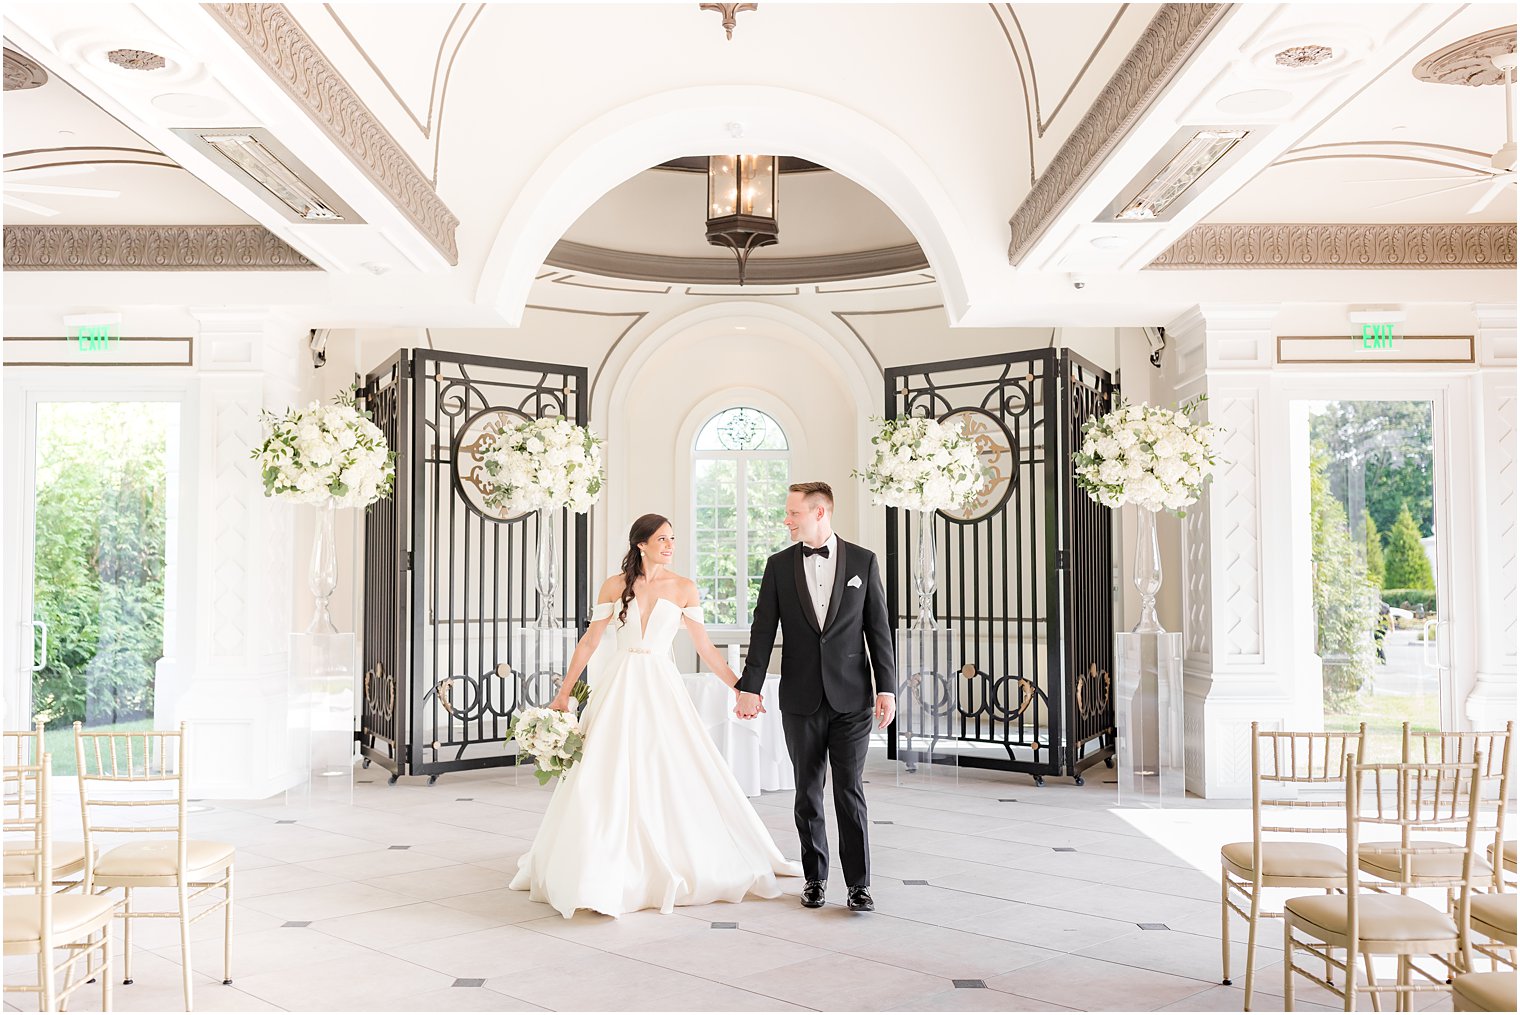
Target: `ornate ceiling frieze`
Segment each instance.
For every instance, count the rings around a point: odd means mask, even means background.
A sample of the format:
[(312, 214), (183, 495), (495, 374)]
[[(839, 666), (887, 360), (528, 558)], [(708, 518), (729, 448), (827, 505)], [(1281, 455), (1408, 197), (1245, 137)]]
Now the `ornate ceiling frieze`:
[(318, 266), (261, 225), (9, 225), (4, 227), (4, 268), (10, 271), (269, 271), (320, 270)]
[(295, 101), (302, 105), (314, 121), (454, 265), (458, 263), (456, 232), (459, 221), (437, 194), (430, 181), (364, 103), (282, 3), (227, 3), (202, 5)]
[(1162, 5), (1136, 44), (1021, 203), (1010, 221), (1009, 262), (1015, 265), (1061, 211), (1069, 199), (1089, 177), (1211, 31), (1230, 4), (1170, 3)]
[(1516, 225), (1507, 223), (1399, 224), (1204, 224), (1192, 228), (1147, 267), (1156, 269), (1516, 269)]
[[(731, 258), (697, 257), (652, 254), (614, 250), (561, 239), (552, 249), (544, 263), (559, 268), (607, 277), (666, 283), (737, 283), (736, 265)], [(745, 279), (752, 284), (783, 285), (861, 279), (927, 269), (928, 261), (916, 243), (876, 250), (812, 256), (758, 258), (750, 263)]]

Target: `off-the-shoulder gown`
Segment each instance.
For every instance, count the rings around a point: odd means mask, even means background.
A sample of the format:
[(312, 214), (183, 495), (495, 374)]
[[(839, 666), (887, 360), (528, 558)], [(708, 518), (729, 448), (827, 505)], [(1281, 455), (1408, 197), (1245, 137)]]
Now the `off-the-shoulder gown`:
[[(703, 726), (669, 651), (684, 614), (701, 623), (701, 607), (682, 608), (669, 599), (656, 599), (644, 624), (637, 599), (630, 603), (625, 624), (613, 619), (616, 649), (609, 666), (598, 672), (582, 720), (585, 738), (582, 758), (559, 782), (530, 851), (521, 858), (510, 888), (529, 891), (533, 900), (549, 904), (569, 919), (578, 908), (615, 916), (633, 911), (741, 900), (747, 895), (773, 899), (782, 893), (776, 876), (802, 876), (800, 865), (782, 856)], [(610, 617), (618, 604), (597, 604), (592, 621)]]

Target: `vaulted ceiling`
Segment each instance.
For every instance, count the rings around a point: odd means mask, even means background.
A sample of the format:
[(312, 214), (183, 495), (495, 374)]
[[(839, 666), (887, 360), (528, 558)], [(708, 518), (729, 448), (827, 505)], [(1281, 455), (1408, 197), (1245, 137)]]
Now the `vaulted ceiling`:
[[(1472, 264), (1397, 263), (1402, 279), (1369, 272), (1290, 280), (1301, 299), (1437, 296), (1450, 290), (1450, 267), (1514, 266), (1514, 184), (1473, 213), (1478, 186), (1438, 194), (1445, 185), (1489, 180), (1488, 159), (1503, 141), (1503, 88), (1422, 82), (1413, 71), (1426, 57), (1465, 38), (1492, 32), (1513, 51), (1513, 8), (1505, 5), (1261, 4), (766, 4), (739, 15), (730, 40), (715, 15), (693, 3), (626, 5), (479, 3), (196, 4), (189, 3), (7, 4), (5, 122), (6, 182), (14, 198), (58, 212), (7, 206), (6, 262), (13, 269), (57, 238), (56, 226), (259, 228), (295, 255), (167, 267), (320, 267), (322, 282), (290, 275), (249, 283), (261, 299), (357, 314), (385, 305), (424, 320), (515, 324), (526, 304), (599, 299), (590, 290), (658, 291), (681, 282), (694, 297), (729, 278), (727, 254), (704, 243), (702, 176), (654, 168), (669, 159), (733, 149), (799, 155), (826, 168), (781, 179), (781, 243), (757, 254), (758, 279), (779, 294), (807, 284), (889, 292), (934, 281), (951, 324), (1136, 323), (1207, 298), (1237, 299), (1250, 288), (1212, 268), (1260, 250), (1187, 249), (1202, 228), (1241, 225), (1444, 227), (1442, 242), (1481, 252)], [(196, 131), (256, 129), (349, 213), (336, 221), (292, 217), (195, 142)], [(1238, 128), (1247, 138), (1154, 221), (1120, 221), (1114, 215), (1193, 133)], [(117, 191), (119, 198), (18, 191), (16, 182)], [(1507, 284), (1490, 273), (1463, 276), (1476, 298), (1490, 298)], [(26, 88), (27, 61), (46, 81)], [(149, 279), (137, 291), (162, 299)]]

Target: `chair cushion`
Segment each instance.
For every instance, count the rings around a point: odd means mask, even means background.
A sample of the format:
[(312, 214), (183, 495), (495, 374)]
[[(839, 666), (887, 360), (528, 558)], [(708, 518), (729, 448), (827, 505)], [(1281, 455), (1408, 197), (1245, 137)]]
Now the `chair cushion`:
[[(1401, 848), (1399, 842), (1369, 842), (1358, 846), (1359, 867), (1364, 871), (1391, 880), (1401, 879), (1401, 862), (1407, 858), (1411, 874), (1416, 878), (1460, 878), (1462, 874), (1463, 854), (1460, 850), (1449, 852), (1415, 853), (1402, 855), (1395, 851)], [(1474, 857), (1471, 874), (1474, 879), (1491, 876), (1493, 870), (1483, 859)], [(1455, 844), (1430, 840), (1411, 840), (1411, 847), (1449, 848)]]
[[(1343, 851), (1331, 845), (1305, 842), (1272, 841), (1262, 843), (1263, 877), (1324, 878), (1345, 878), (1347, 873)], [(1253, 843), (1248, 841), (1227, 844), (1221, 849), (1222, 856), (1231, 864), (1244, 871), (1252, 871)]]
[[(1517, 864), (1517, 840), (1506, 840), (1502, 843), (1503, 849), (1503, 866), (1510, 871), (1515, 871)], [(1494, 848), (1491, 844), (1486, 850), (1486, 854), (1490, 863), (1494, 862)]]
[[(52, 899), (52, 930), (55, 943), (73, 940), (109, 921), (115, 908), (115, 900), (103, 895), (53, 894)], [(4, 896), (4, 942), (8, 945), (13, 943), (39, 940), (41, 932), (41, 916), (40, 897), (35, 894), (16, 894)]]
[[(115, 847), (105, 852), (97, 862), (93, 872), (96, 879), (163, 877), (177, 877), (177, 843), (173, 840), (157, 840), (138, 843), (130, 843)], [(235, 847), (226, 843), (198, 840), (187, 841), (187, 873), (228, 866), (233, 859)]]
[[(74, 873), (83, 867), (85, 856), (84, 844), (79, 842), (52, 842), (51, 849), (53, 875), (57, 877)], [(11, 879), (28, 880), (35, 878), (36, 857), (28, 855), (14, 855), (8, 847), (4, 857), (4, 876), (7, 881)], [(28, 846), (29, 850), (35, 846)]]
[(1470, 898), (1470, 919), (1474, 928), (1487, 932), (1487, 928), (1492, 928), (1500, 933), (1509, 942), (1515, 942), (1517, 933), (1517, 895), (1512, 893), (1473, 893)]
[[(1410, 896), (1364, 893), (1358, 897), (1359, 939), (1382, 941), (1421, 941), (1455, 939), (1458, 934), (1455, 922), (1446, 914)], [(1347, 928), (1347, 897), (1343, 895), (1316, 895), (1290, 899), (1284, 906), (1301, 924), (1306, 923), (1336, 935), (1345, 935)]]
[(1481, 972), (1458, 975), (1453, 982), (1454, 1008), (1461, 1011), (1512, 1012), (1516, 1010), (1517, 994), (1517, 974), (1513, 971), (1503, 972)]

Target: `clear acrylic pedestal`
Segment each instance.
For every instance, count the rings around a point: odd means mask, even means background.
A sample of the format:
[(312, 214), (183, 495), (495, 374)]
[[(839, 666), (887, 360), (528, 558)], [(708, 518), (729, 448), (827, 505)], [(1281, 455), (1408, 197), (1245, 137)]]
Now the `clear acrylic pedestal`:
[(1182, 634), (1178, 633), (1119, 633), (1114, 636), (1116, 757), (1119, 806), (1167, 807), (1180, 805), (1186, 800), (1183, 724)]
[(289, 708), (289, 741), (295, 781), (285, 794), (288, 805), (351, 804), (354, 796), (356, 641), (353, 633), (293, 633), (290, 637)]
[(958, 782), (958, 762), (953, 746), (959, 730), (959, 669), (951, 654), (951, 632), (945, 628), (929, 629), (900, 628), (896, 635), (897, 680), (896, 699), (896, 741), (898, 765), (898, 785), (911, 788), (954, 788)]

